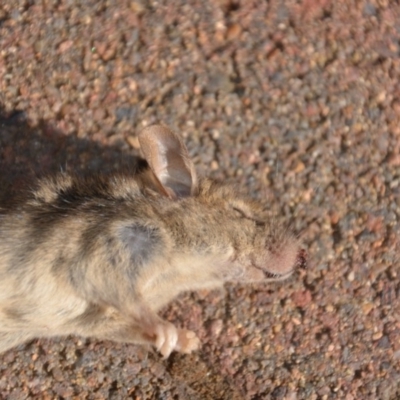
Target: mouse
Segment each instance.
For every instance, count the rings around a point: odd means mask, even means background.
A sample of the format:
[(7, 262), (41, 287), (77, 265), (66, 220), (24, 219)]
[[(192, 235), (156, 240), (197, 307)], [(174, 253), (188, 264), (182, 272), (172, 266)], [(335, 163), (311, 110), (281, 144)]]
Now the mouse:
[(232, 184), (198, 176), (181, 135), (162, 125), (152, 125), (143, 129), (138, 135), (143, 161), (130, 171), (106, 175), (81, 176), (65, 172), (39, 179), (14, 207), (0, 210), (0, 353), (34, 338), (73, 335), (128, 343), (153, 345), (165, 359), (174, 351), (189, 353), (200, 348), (200, 342), (195, 332), (177, 327), (159, 316), (158, 311), (183, 292), (222, 287), (226, 282), (261, 283), (286, 279), (298, 268), (305, 268), (307, 256), (300, 239), (270, 216), (268, 204), (251, 198)]

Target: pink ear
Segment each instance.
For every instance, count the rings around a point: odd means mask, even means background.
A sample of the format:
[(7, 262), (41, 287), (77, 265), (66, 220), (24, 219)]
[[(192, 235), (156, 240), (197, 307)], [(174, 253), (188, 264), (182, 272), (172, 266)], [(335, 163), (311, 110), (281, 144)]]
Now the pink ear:
[(138, 137), (142, 152), (151, 169), (165, 190), (171, 198), (175, 198), (186, 197), (195, 194), (197, 190), (197, 176), (192, 162), (189, 157), (187, 149), (180, 136), (176, 134), (167, 128), (160, 125), (153, 125), (142, 130)]

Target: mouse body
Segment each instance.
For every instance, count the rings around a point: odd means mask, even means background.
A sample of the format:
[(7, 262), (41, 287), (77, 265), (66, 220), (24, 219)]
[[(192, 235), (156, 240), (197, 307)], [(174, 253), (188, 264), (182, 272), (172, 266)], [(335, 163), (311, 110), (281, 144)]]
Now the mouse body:
[(40, 180), (29, 194), (11, 209), (0, 210), (0, 352), (37, 337), (47, 337), (71, 334), (130, 343), (144, 343), (153, 345), (167, 358), (173, 350), (188, 353), (199, 348), (200, 342), (194, 332), (178, 328), (158, 316), (157, 311), (184, 291), (218, 287), (227, 282), (264, 282), (288, 278), (296, 268), (305, 266), (305, 253), (298, 238), (276, 223), (269, 215), (268, 206), (241, 194), (236, 187), (206, 178), (198, 178), (181, 137), (164, 126), (156, 125), (144, 129), (138, 136), (145, 162), (135, 172), (106, 176), (80, 177), (64, 173)]

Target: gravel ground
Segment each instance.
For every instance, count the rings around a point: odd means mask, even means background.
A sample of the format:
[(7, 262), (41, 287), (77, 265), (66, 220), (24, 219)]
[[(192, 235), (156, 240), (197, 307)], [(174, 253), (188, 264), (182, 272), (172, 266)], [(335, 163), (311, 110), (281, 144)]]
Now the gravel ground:
[(173, 355), (166, 362), (150, 348), (70, 337), (51, 340), (39, 339), (0, 355), (0, 399), (288, 399), (399, 399), (400, 395), (400, 281), (399, 273), (400, 199), (400, 6), (386, 0), (354, 1), (311, 0), (295, 1), (196, 0), (130, 1), (26, 1), (2, 0), (0, 7), (0, 200), (8, 201), (35, 176), (65, 168), (86, 171), (111, 171), (134, 162), (137, 152), (136, 132), (146, 125), (160, 120), (183, 134), (200, 173), (240, 182), (254, 197), (264, 197), (276, 214), (303, 234), (310, 258), (309, 269), (282, 283), (247, 287), (229, 286), (223, 291), (185, 294), (162, 313), (171, 321), (197, 331), (203, 342), (202, 350), (192, 355)]

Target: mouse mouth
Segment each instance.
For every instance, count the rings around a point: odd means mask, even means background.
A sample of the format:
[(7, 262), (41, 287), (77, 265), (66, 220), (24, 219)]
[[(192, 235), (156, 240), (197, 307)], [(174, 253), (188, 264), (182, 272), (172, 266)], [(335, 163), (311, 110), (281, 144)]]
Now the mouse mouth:
[(267, 280), (271, 280), (275, 281), (284, 280), (289, 277), (292, 273), (294, 271), (290, 271), (282, 274), (278, 273), (274, 273), (266, 271), (263, 270), (264, 275)]
[(251, 262), (252, 267), (262, 272), (266, 281), (275, 281), (284, 280), (290, 276), (293, 272), (293, 269), (289, 271), (283, 273), (275, 272), (268, 271), (263, 268), (258, 266), (253, 262), (252, 264)]
[(297, 268), (303, 269), (303, 270), (307, 268), (307, 261), (308, 255), (305, 249), (300, 249), (297, 255), (295, 263), (294, 269), (299, 269)]

